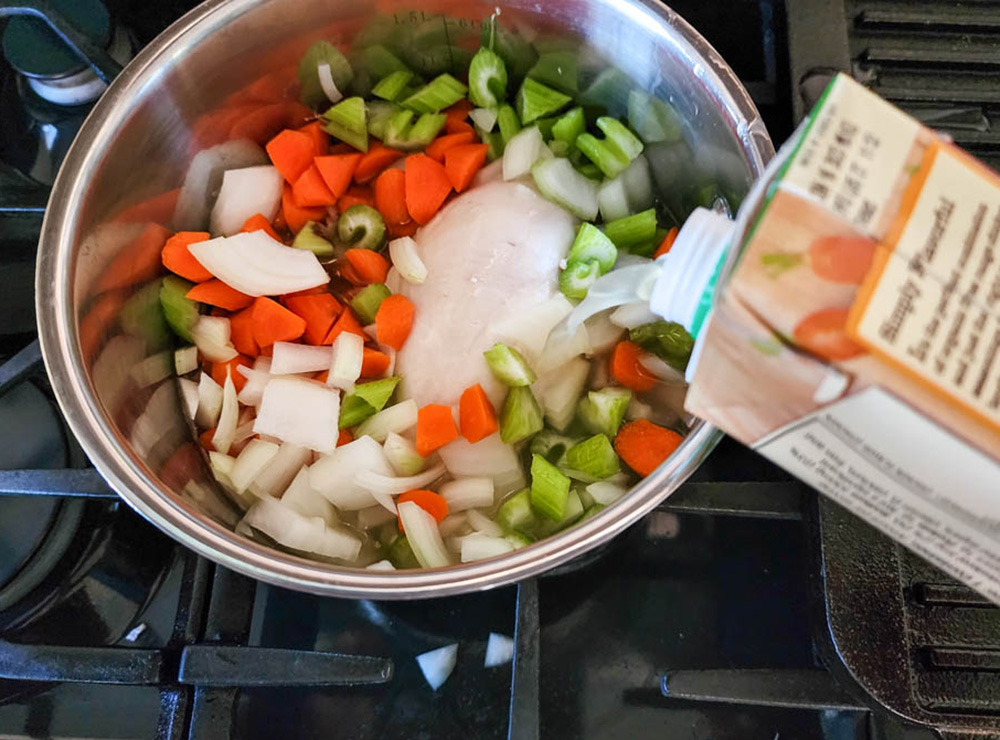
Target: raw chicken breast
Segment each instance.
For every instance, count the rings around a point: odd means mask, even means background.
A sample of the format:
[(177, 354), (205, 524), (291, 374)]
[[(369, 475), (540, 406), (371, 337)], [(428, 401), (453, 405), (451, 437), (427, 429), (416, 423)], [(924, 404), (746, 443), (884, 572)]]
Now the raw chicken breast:
[(422, 285), (403, 283), (400, 291), (414, 303), (416, 311), (412, 332), (397, 359), (396, 373), (403, 378), (402, 393), (422, 406), (429, 403), (456, 404), (465, 388), (479, 382), (496, 406), (504, 399), (505, 391), (488, 369), (482, 353), (498, 341), (496, 327), (510, 316), (528, 311), (558, 293), (559, 264), (572, 245), (577, 223), (572, 215), (548, 201), (525, 184), (501, 181), (481, 184), (453, 201), (416, 235), (419, 254), (428, 270), (428, 277)]

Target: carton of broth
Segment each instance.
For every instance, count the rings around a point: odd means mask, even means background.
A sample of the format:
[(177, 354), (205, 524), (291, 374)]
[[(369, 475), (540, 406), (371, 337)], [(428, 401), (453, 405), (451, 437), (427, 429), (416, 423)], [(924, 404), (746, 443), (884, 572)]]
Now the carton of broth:
[(703, 291), (681, 309), (658, 307), (655, 289), (652, 309), (684, 323), (697, 338), (686, 409), (716, 425), (973, 588), (1000, 603), (1000, 249), (1000, 176), (844, 75), (836, 77), (800, 132), (746, 202), (725, 238), (720, 216), (701, 211), (668, 256), (688, 276), (701, 269)]

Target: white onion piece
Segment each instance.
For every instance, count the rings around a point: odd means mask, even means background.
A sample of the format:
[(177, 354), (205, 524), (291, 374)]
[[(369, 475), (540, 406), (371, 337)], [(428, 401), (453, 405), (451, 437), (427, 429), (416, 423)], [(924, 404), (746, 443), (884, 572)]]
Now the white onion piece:
[(175, 350), (174, 355), (174, 367), (175, 373), (179, 376), (185, 375), (197, 369), (198, 365), (198, 350), (196, 346), (192, 345)]
[(239, 354), (230, 341), (231, 331), (230, 320), (224, 317), (200, 316), (191, 329), (191, 336), (197, 348), (206, 359), (215, 362), (228, 362)]
[(507, 636), (496, 633), (489, 633), (485, 654), (484, 667), (488, 668), (503, 665), (509, 662), (513, 659), (514, 649), (514, 642), (512, 638)]
[(358, 527), (363, 530), (369, 530), (393, 520), (397, 517), (394, 504), (391, 511), (382, 506), (375, 506), (357, 511), (357, 517)]
[(494, 521), (481, 512), (473, 509), (466, 512), (470, 525), (478, 532), (491, 537), (501, 538), (503, 535), (503, 529)]
[[(210, 467), (217, 482), (231, 493), (235, 493), (235, 489), (232, 482), (231, 477), (236, 461), (234, 457), (215, 451), (209, 451), (209, 457)], [(243, 497), (237, 497), (239, 501), (243, 501)]]
[(236, 491), (240, 493), (248, 490), (256, 477), (277, 454), (280, 449), (277, 445), (257, 439), (250, 441), (237, 457), (230, 478)]
[(578, 355), (588, 354), (592, 351), (586, 324), (579, 325), (575, 331), (570, 331), (567, 323), (564, 319), (550, 333), (543, 350), (533, 369), (539, 374), (543, 374), (562, 366)]
[(442, 686), (451, 674), (457, 662), (458, 644), (452, 644), (441, 648), (421, 654), (416, 657), (417, 662), (426, 680), (431, 687), (435, 691)]
[(611, 504), (623, 497), (628, 491), (628, 487), (608, 480), (594, 482), (586, 486), (586, 491), (592, 497), (595, 502), (606, 506)]
[(383, 447), (386, 457), (398, 476), (409, 476), (417, 474), (423, 469), (427, 459), (420, 456), (413, 441), (404, 438), (394, 432), (390, 432), (383, 443)]
[(461, 531), (465, 530), (469, 527), (468, 523), (468, 519), (465, 513), (455, 513), (447, 515), (438, 525), (439, 531), (442, 537), (449, 538)]
[(189, 166), (175, 206), (172, 224), (176, 231), (207, 231), (210, 211), (220, 188), (224, 172), (228, 170), (268, 164), (268, 157), (262, 148), (248, 139), (236, 139), (204, 150), (195, 155)]
[(194, 421), (199, 405), (199, 384), (190, 379), (184, 378), (178, 378), (177, 381), (184, 409), (189, 420)]
[(221, 188), (210, 215), (210, 232), (214, 235), (228, 236), (239, 233), (246, 220), (258, 213), (262, 214), (268, 221), (272, 221), (277, 214), (283, 192), (284, 180), (277, 168), (269, 165), (226, 170), (223, 175)]
[(285, 443), (280, 445), (276, 453), (258, 473), (250, 486), (252, 492), (258, 495), (279, 496), (288, 488), (296, 475), (311, 459), (312, 454), (309, 449)]
[(383, 377), (390, 377), (394, 375), (396, 366), (398, 353), (394, 348), (383, 345), (379, 345), (379, 350), (386, 354), (387, 354), (390, 360), (388, 367)]
[(492, 108), (475, 108), (470, 112), (469, 116), (473, 123), (485, 132), (491, 132), (496, 124), (497, 118), (497, 110)]
[(578, 357), (540, 376), (532, 386), (532, 390), (543, 408), (546, 419), (556, 430), (563, 431), (572, 422), (576, 412), (577, 404), (585, 386), (590, 370), (590, 362)]
[(448, 502), (449, 511), (456, 512), (470, 509), (490, 507), (494, 502), (494, 484), (492, 478), (483, 477), (461, 478), (444, 483), (437, 492)]
[(652, 419), (653, 415), (653, 407), (641, 401), (634, 395), (630, 401), (626, 413), (627, 420), (646, 419)]
[(403, 279), (398, 269), (394, 266), (389, 269), (386, 276), (385, 283), (388, 290), (393, 294), (399, 293), (403, 282)]
[(367, 436), (380, 443), (385, 441), (390, 433), (398, 434), (416, 426), (418, 414), (416, 402), (410, 399), (399, 403), (384, 409), (371, 417), (356, 428), (356, 437)]
[(253, 425), (255, 420), (251, 419), (250, 420), (239, 424), (234, 434), (233, 443), (235, 445), (247, 440), (254, 436)]
[(379, 493), (389, 495), (397, 495), (411, 490), (423, 488), (431, 483), (445, 473), (444, 465), (438, 464), (416, 475), (401, 478), (380, 474), (370, 470), (361, 470), (354, 476), (354, 482), (374, 494)]
[(642, 366), (649, 372), (660, 380), (666, 382), (674, 384), (683, 384), (686, 382), (684, 373), (677, 370), (656, 355), (649, 352), (643, 352), (640, 356), (639, 361)]
[(411, 500), (398, 504), (398, 513), (409, 543), (420, 565), (426, 568), (443, 567), (449, 565), (451, 560), (446, 550), (435, 520), (431, 515)]
[(513, 545), (502, 537), (488, 535), (477, 532), (461, 538), (461, 559), (463, 563), (476, 561), (502, 555), (510, 552), (515, 549)]
[(504, 149), (503, 160), (503, 179), (507, 181), (526, 175), (531, 171), (532, 165), (542, 156), (542, 149), (546, 148), (540, 129), (536, 126), (530, 126), (520, 131), (509, 140)]
[(397, 514), (397, 508), (396, 503), (390, 494), (385, 493), (381, 491), (370, 491), (373, 497), (384, 510), (394, 515)]
[(252, 369), (242, 365), (238, 365), (236, 370), (244, 376), (247, 380), (238, 395), (239, 402), (251, 406), (259, 406), (267, 383), (271, 378), (270, 372), (271, 358), (265, 357), (258, 357)]
[(309, 468), (302, 467), (282, 495), (280, 501), (305, 517), (320, 517), (328, 526), (332, 526), (338, 522), (336, 511), (331, 503), (313, 489), (310, 483)]
[(348, 393), (353, 392), (355, 383), (361, 375), (363, 361), (364, 339), (359, 335), (349, 332), (341, 332), (334, 341), (331, 350), (327, 384), (333, 387), (342, 389)]
[(652, 286), (660, 272), (660, 266), (649, 260), (640, 257), (641, 261), (624, 264), (626, 255), (620, 255), (616, 268), (599, 278), (590, 286), (586, 298), (575, 307), (569, 317), (569, 328), (574, 328), (596, 314), (607, 309), (642, 300), (648, 300)]
[(590, 317), (585, 323), (588, 331), (588, 336), (591, 346), (590, 355), (601, 355), (611, 350), (622, 337), (623, 329), (611, 322), (610, 315), (613, 311), (607, 310)]
[(281, 295), (327, 284), (330, 278), (312, 251), (287, 247), (260, 230), (252, 232), (236, 234), (190, 245), (188, 250), (211, 274), (234, 289), (251, 296)]
[(316, 382), (293, 376), (274, 376), (265, 387), (254, 429), (259, 434), (271, 435), (285, 442), (322, 453), (334, 452), (339, 437), (338, 424), (340, 401), (339, 392)]
[(147, 388), (158, 383), (173, 374), (173, 367), (171, 353), (165, 351), (148, 356), (133, 366), (128, 374), (138, 388)]
[(647, 300), (642, 300), (622, 305), (612, 312), (609, 318), (613, 324), (624, 329), (631, 329), (661, 319), (658, 315), (651, 311)]
[(311, 487), (336, 506), (346, 511), (355, 511), (376, 505), (378, 502), (367, 489), (354, 482), (356, 474), (364, 470), (387, 476), (393, 476), (393, 471), (384, 454), (382, 447), (370, 437), (362, 436), (349, 443), (336, 448), (333, 452), (320, 458), (309, 469)]
[(388, 572), (396, 570), (395, 566), (388, 560), (381, 560), (366, 566), (366, 570), (381, 572)]
[(227, 367), (227, 374), (223, 389), (223, 402), (215, 432), (212, 438), (212, 446), (221, 453), (227, 453), (232, 444), (239, 418), (239, 405), (234, 384), (232, 380), (230, 371)]
[(555, 327), (573, 311), (573, 306), (565, 296), (559, 293), (540, 304), (509, 314), (500, 321), (495, 330), (498, 339), (518, 348), (532, 364), (536, 361), (543, 350), (550, 334)]
[(619, 176), (613, 179), (605, 180), (600, 187), (597, 194), (598, 204), (602, 219), (606, 222), (626, 217), (631, 213), (625, 186), (623, 179)]
[(393, 266), (397, 270), (400, 277), (410, 283), (421, 284), (426, 280), (428, 272), (426, 267), (418, 255), (416, 243), (409, 235), (392, 240), (389, 244), (389, 251)]
[(473, 178), (469, 189), (472, 189), (495, 182), (503, 180), (503, 162), (502, 158), (498, 158), (491, 163), (480, 169)]
[(199, 379), (198, 388), (198, 405), (195, 418), (196, 424), (202, 428), (211, 428), (216, 426), (223, 404), (223, 388), (206, 373), (202, 372)]
[(335, 103), (339, 102), (343, 99), (343, 95), (338, 89), (332, 76), (330, 65), (326, 63), (318, 63), (317, 68), (318, 81), (324, 93), (331, 103)]
[(440, 457), (448, 471), (455, 477), (489, 477), (494, 480), (495, 494), (501, 496), (524, 485), (524, 475), (518, 455), (512, 446), (503, 444), (498, 432), (474, 444), (470, 444), (466, 439), (460, 438), (438, 450)]
[(306, 518), (278, 499), (262, 498), (253, 505), (244, 517), (244, 522), (255, 529), (262, 532), (281, 544), (294, 550), (315, 554), (327, 557), (352, 561), (357, 558), (362, 544), (361, 540), (345, 531), (328, 527), (320, 517)]
[(636, 213), (652, 207), (654, 200), (653, 185), (648, 160), (641, 154), (636, 157), (625, 171), (620, 175), (625, 191), (630, 211)]
[(330, 368), (331, 351), (329, 347), (323, 346), (313, 346), (288, 342), (274, 342), (272, 357), (269, 373), (276, 375), (295, 374), (321, 371)]

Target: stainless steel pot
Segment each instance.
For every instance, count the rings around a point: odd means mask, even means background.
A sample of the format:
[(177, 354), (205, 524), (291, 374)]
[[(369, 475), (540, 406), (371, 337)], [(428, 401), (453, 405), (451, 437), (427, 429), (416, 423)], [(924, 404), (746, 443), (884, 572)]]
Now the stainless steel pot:
[[(281, 64), (293, 63), (305, 47), (319, 36), (345, 43), (378, 13), (386, 24), (428, 23), (438, 11), (458, 20), (444, 28), (463, 29), (494, 11), (494, 0), (443, 1), (439, 0), (211, 0), (180, 19), (136, 57), (99, 102), (70, 150), (52, 192), (39, 246), (36, 291), (40, 338), (49, 374), (70, 426), (98, 470), (131, 506), (175, 539), (228, 568), (282, 586), (335, 596), (393, 599), (437, 596), (490, 588), (535, 575), (578, 556), (626, 529), (677, 488), (709, 453), (721, 434), (699, 421), (673, 456), (624, 498), (587, 522), (501, 558), (441, 569), (385, 573), (329, 566), (272, 549), (233, 532), (235, 517), (195, 450), (171, 377), (157, 381), (157, 363), (149, 340), (141, 340), (142, 288), (157, 270), (156, 229), (143, 221), (161, 219), (168, 196), (131, 210), (122, 208), (177, 187), (198, 145), (199, 123), (229, 95)], [(718, 182), (731, 200), (740, 198), (774, 150), (751, 99), (714, 49), (673, 11), (651, 0), (512, 0), (503, 7), (502, 23), (543, 34), (572, 33), (646, 89), (673, 103), (686, 122), (685, 137), (693, 156), (678, 165), (678, 184), (659, 183), (670, 191), (697, 182)]]

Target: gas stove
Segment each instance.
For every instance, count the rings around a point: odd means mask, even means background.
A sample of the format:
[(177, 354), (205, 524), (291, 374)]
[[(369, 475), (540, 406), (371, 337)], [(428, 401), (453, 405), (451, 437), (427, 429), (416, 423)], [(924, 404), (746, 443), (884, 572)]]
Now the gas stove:
[[(102, 80), (100, 73), (81, 82), (77, 105), (48, 103), (25, 91), (26, 79), (60, 59), (4, 49), (9, 61), (0, 63), (0, 577), (0, 736), (79, 738), (510, 738), (868, 739), (1000, 737), (1000, 611), (730, 439), (723, 442), (694, 478), (653, 513), (610, 544), (541, 578), (494, 591), (431, 601), (386, 603), (318, 598), (258, 583), (216, 566), (171, 541), (123, 505), (90, 467), (54, 405), (34, 339), (33, 259), (49, 181)], [(993, 135), (997, 25), (986, 3), (790, 0), (678, 1), (671, 4), (718, 48), (750, 90), (776, 142), (783, 141), (832, 70), (845, 69), (990, 160), (997, 150)], [(0, 17), (29, 10), (74, 14), (92, 5), (96, 50), (109, 73), (193, 4), (168, 0), (153, 4), (130, 0), (27, 2), (0, 2)], [(414, 656), (457, 642), (457, 669), (437, 692), (425, 683)], [(483, 666), (488, 634), (510, 635), (514, 642), (513, 661), (490, 669)]]

